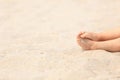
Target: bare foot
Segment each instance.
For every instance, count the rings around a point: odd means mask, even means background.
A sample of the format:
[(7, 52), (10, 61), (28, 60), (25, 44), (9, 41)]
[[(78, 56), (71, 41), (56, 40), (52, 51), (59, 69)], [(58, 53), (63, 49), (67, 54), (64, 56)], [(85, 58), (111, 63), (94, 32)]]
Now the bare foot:
[(78, 44), (85, 50), (93, 50), (93, 48), (95, 41), (90, 40), (88, 39), (84, 39), (81, 38), (77, 39)]
[(80, 32), (78, 36), (78, 38), (88, 39), (96, 41), (99, 41), (100, 39), (100, 35), (98, 33), (86, 32)]
[(87, 39), (80, 38), (78, 39), (77, 40), (78, 43), (83, 49), (88, 50), (95, 50), (99, 49), (113, 52), (120, 51), (120, 38), (115, 39), (111, 40), (103, 41), (95, 41)]

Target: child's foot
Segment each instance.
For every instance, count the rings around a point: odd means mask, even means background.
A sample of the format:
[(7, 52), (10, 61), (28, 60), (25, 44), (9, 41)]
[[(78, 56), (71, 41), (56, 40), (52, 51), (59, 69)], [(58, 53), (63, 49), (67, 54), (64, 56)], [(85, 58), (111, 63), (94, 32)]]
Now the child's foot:
[(80, 38), (78, 39), (77, 40), (78, 43), (83, 49), (88, 50), (93, 50), (95, 48), (93, 48), (95, 43), (96, 42), (88, 39), (84, 39)]
[(84, 49), (87, 50), (95, 50), (100, 49), (109, 51), (113, 52), (120, 51), (120, 44), (119, 41), (120, 43), (120, 38), (115, 39), (106, 41), (97, 41), (99, 42), (95, 41), (91, 41), (93, 40), (78, 38), (80, 39), (77, 39), (78, 44)]
[(85, 32), (80, 32), (77, 38), (90, 39), (90, 40), (99, 41), (100, 39), (100, 35), (97, 33)]

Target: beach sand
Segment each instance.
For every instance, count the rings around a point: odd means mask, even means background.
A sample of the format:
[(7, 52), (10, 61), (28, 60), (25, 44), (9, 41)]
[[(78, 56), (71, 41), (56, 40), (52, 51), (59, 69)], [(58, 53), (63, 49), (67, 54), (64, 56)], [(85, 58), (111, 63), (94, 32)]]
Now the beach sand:
[(120, 26), (120, 0), (0, 0), (0, 80), (120, 80), (120, 52), (113, 53), (102, 50), (95, 50), (85, 51), (81, 49), (76, 42), (76, 38), (77, 34), (81, 31), (100, 32), (111, 28)]

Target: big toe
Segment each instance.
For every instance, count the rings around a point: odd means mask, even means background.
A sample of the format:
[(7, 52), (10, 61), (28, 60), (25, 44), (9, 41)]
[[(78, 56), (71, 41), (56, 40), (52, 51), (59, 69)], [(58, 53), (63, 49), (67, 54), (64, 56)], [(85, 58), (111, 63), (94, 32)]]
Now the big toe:
[(81, 32), (77, 35), (77, 39), (80, 39), (81, 38), (81, 34), (82, 35), (86, 32)]

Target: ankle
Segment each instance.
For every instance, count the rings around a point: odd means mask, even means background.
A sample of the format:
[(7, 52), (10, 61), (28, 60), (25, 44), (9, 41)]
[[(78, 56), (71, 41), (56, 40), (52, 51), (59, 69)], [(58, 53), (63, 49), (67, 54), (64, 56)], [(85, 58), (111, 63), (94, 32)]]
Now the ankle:
[(97, 33), (98, 36), (97, 37), (98, 40), (96, 41), (101, 41), (102, 40), (102, 36), (101, 33)]
[(97, 48), (97, 42), (93, 42), (92, 47), (91, 45), (91, 50), (96, 50)]

